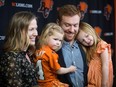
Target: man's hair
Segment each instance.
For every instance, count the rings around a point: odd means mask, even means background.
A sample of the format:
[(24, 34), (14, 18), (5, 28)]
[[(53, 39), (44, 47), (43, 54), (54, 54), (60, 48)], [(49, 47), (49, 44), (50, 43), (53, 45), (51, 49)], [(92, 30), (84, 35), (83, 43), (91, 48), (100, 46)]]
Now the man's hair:
[(59, 11), (57, 12), (59, 12), (58, 16), (58, 20), (61, 21), (62, 20), (62, 16), (70, 16), (79, 15), (77, 16), (81, 17), (81, 13), (79, 9), (80, 8), (78, 8), (74, 5), (65, 5), (61, 7), (60, 7)]

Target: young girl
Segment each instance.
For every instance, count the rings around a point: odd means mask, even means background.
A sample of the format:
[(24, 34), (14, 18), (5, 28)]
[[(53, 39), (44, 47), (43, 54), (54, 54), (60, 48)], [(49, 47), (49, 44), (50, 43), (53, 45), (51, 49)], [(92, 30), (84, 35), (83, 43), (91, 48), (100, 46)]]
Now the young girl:
[(83, 22), (81, 23), (80, 24), (80, 30), (77, 36), (77, 39), (85, 48), (86, 53), (88, 62), (89, 69), (88, 72), (88, 86), (86, 87), (112, 87), (113, 81), (113, 70), (111, 58), (111, 49), (110, 44), (108, 44), (99, 37), (92, 27), (88, 24), (84, 22)]
[(57, 74), (63, 74), (70, 73), (76, 71), (76, 67), (75, 66), (71, 66), (67, 68), (64, 68), (59, 65), (58, 60), (58, 54), (57, 56), (56, 51), (58, 51), (61, 47), (63, 40), (64, 33), (61, 27), (54, 23), (49, 23), (49, 25), (48, 23), (42, 32), (40, 37), (39, 46), (40, 46), (38, 50), (37, 48), (35, 55), (36, 53), (35, 63), (36, 61), (36, 67), (38, 70), (38, 78), (39, 78), (38, 82), (40, 86), (41, 87), (68, 87), (68, 85), (64, 83), (61, 83), (57, 78)]

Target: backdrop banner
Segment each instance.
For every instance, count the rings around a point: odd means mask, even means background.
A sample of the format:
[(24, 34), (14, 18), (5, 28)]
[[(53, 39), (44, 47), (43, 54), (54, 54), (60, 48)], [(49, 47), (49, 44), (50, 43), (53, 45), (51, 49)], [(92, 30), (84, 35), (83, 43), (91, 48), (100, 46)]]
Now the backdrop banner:
[(78, 7), (76, 8), (80, 8), (82, 15), (81, 21), (83, 21), (87, 22), (93, 26), (98, 34), (100, 35), (100, 37), (106, 41), (111, 44), (112, 48), (112, 51), (114, 47), (114, 1), (112, 0), (0, 0), (0, 51), (2, 48), (4, 40), (8, 25), (9, 22), (14, 13), (21, 11), (30, 11), (37, 15), (38, 19), (39, 19), (38, 24), (38, 33), (40, 36), (43, 26), (49, 22), (56, 22), (58, 9), (62, 6), (66, 4), (72, 4)]

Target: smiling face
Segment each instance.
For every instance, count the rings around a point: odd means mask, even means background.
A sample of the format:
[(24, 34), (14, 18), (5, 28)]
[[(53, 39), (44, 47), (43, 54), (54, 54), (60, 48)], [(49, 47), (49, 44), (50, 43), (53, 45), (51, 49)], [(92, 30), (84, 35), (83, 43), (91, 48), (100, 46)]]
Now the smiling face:
[(47, 44), (52, 50), (57, 51), (61, 48), (62, 43), (63, 39), (63, 34), (62, 34), (58, 32), (54, 31), (54, 34), (50, 36), (47, 37)]
[(37, 23), (36, 19), (33, 19), (30, 23), (29, 27), (28, 28), (28, 34), (30, 42), (30, 45), (35, 45), (35, 41), (37, 34), (38, 36), (37, 29)]
[(81, 29), (77, 36), (77, 40), (85, 46), (92, 46), (94, 43), (94, 39), (92, 35), (90, 35), (82, 30)]
[(65, 34), (64, 39), (69, 42), (70, 42), (74, 40), (76, 34), (77, 34), (79, 27), (80, 17), (77, 15), (73, 15), (75, 16), (63, 16), (61, 22), (59, 23), (62, 28), (63, 29)]

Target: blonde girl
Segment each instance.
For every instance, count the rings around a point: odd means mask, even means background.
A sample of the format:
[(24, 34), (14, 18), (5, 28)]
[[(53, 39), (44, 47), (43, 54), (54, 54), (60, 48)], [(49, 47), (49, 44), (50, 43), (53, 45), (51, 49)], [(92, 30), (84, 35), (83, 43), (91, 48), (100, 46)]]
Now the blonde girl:
[(79, 32), (77, 36), (77, 40), (84, 46), (86, 52), (88, 63), (89, 68), (88, 73), (88, 86), (86, 87), (112, 87), (113, 79), (113, 71), (111, 57), (111, 45), (106, 42), (99, 37), (95, 31), (92, 26), (87, 23), (83, 22), (80, 23), (80, 28)]

